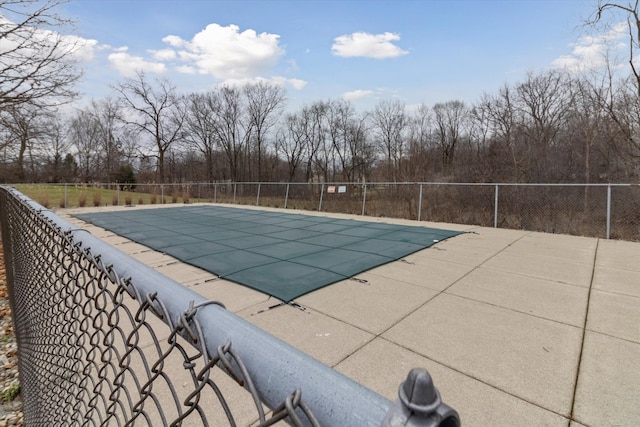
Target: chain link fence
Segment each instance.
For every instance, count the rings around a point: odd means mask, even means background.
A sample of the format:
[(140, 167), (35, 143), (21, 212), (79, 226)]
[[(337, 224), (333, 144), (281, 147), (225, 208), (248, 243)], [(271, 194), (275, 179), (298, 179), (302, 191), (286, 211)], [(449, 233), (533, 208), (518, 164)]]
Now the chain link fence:
[(28, 194), (46, 206), (58, 205), (64, 207), (139, 204), (209, 202), (319, 211), (394, 218), (498, 227), (636, 241), (640, 241), (640, 184), (492, 184), (458, 183), (235, 183), (230, 181), (218, 183), (140, 184), (129, 186), (114, 184), (73, 185), (69, 184), (57, 185), (59, 195), (58, 202), (50, 200), (51, 186), (28, 187)]
[(298, 426), (389, 426), (394, 425), (459, 426), (458, 414), (442, 402), (426, 370), (412, 370), (401, 387), (395, 404), (291, 347), (229, 312), (219, 303), (210, 301), (138, 262), (13, 190), (0, 187), (0, 220), (10, 297), (19, 349), (19, 364), (26, 426), (179, 426), (236, 425), (267, 426), (283, 422)]

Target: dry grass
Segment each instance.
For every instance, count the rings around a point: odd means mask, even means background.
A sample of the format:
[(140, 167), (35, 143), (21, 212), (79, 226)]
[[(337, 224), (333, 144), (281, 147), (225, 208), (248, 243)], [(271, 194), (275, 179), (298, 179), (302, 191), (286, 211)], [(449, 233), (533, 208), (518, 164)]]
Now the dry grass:
[(46, 208), (50, 208), (51, 207), (50, 203), (50, 199), (48, 193), (43, 192), (43, 193), (38, 194), (37, 198), (36, 196), (36, 201), (44, 207)]
[(96, 207), (101, 206), (102, 202), (102, 191), (99, 189), (95, 190), (94, 190), (92, 195), (93, 199), (93, 206)]

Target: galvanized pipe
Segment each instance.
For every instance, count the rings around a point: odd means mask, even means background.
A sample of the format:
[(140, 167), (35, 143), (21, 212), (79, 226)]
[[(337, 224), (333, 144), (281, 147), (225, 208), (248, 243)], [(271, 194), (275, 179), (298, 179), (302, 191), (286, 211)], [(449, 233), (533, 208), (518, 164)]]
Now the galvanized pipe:
[(495, 186), (495, 192), (494, 211), (494, 228), (497, 228), (498, 224), (498, 211), (499, 191), (499, 186), (497, 183)]
[(420, 184), (419, 191), (419, 202), (417, 220), (420, 221), (421, 219), (422, 204), (423, 196), (423, 186), (424, 185)]
[(287, 183), (286, 190), (284, 205), (284, 209), (288, 208), (287, 207), (289, 191), (290, 183)]
[(322, 208), (322, 204), (324, 191), (324, 182), (321, 186), (321, 191), (319, 203), (318, 210), (320, 212)]
[(365, 182), (364, 187), (363, 195), (362, 208), (362, 216), (366, 215), (365, 214), (366, 196), (367, 185)]
[(611, 187), (610, 183), (607, 187), (607, 199), (606, 226), (606, 239), (610, 239), (611, 214)]

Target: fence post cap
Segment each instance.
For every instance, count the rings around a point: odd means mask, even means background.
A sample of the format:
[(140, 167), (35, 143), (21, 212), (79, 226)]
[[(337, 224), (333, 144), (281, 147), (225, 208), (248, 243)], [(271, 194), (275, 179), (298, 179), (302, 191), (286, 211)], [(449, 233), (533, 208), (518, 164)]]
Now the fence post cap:
[(413, 368), (409, 373), (405, 381), (400, 385), (399, 392), (399, 397), (403, 404), (413, 412), (423, 415), (427, 415), (435, 411), (441, 403), (441, 397), (434, 385), (431, 377), (427, 370), (423, 368)]
[(458, 413), (441, 400), (440, 394), (434, 385), (431, 376), (425, 368), (414, 368), (409, 373), (405, 381), (400, 385), (398, 393), (399, 397), (389, 411), (380, 427), (460, 427), (460, 421)]

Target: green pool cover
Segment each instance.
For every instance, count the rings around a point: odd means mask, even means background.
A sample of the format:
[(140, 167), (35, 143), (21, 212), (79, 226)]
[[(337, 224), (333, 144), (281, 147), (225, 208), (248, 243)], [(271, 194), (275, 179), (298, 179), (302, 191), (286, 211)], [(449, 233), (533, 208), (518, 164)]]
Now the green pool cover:
[(454, 231), (295, 214), (214, 206), (189, 206), (176, 208), (149, 209), (79, 214), (74, 216), (81, 219), (227, 279), (268, 294), (287, 302), (307, 293), (420, 250), (460, 233)]

